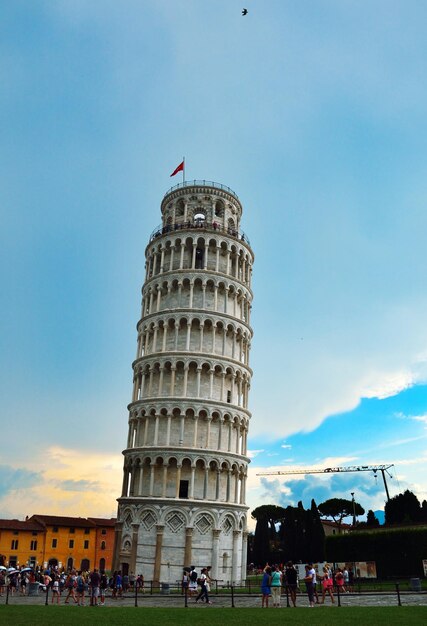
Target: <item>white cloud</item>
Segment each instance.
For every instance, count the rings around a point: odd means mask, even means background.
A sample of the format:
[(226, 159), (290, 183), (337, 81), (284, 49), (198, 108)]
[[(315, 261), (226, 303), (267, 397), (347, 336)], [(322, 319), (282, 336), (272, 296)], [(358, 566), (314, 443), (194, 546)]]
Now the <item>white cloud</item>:
[(251, 459), (255, 458), (255, 457), (264, 452), (263, 448), (258, 450), (248, 450), (247, 452), (247, 456)]
[(396, 372), (389, 374), (386, 373), (374, 380), (369, 381), (364, 389), (361, 389), (361, 397), (382, 399), (396, 395), (402, 391), (412, 386), (416, 382), (413, 372), (405, 371), (407, 372)]
[(116, 498), (120, 495), (123, 460), (120, 455), (103, 454), (97, 451), (79, 451), (57, 446), (53, 446), (32, 455), (29, 461), (20, 461), (20, 471), (27, 472), (37, 466), (39, 479), (29, 481), (24, 485), (18, 483), (14, 489), (10, 489), (0, 500), (0, 507), (4, 516), (23, 517), (36, 513), (64, 515), (110, 517), (116, 514)]
[(412, 416), (412, 419), (416, 421), (420, 422), (426, 425), (427, 425), (427, 414), (419, 416)]
[(284, 443), (286, 444), (282, 444), (281, 447), (285, 449), (291, 449), (292, 447), (292, 445), (288, 444)]

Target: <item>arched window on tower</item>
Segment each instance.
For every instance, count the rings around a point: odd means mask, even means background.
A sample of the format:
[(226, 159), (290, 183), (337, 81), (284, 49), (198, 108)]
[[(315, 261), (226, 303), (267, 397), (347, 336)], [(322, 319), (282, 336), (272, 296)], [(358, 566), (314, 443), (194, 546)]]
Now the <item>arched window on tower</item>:
[(232, 218), (229, 218), (228, 221), (228, 234), (229, 234), (233, 236), (237, 236), (237, 233), (234, 221)]
[(224, 215), (224, 203), (220, 200), (218, 200), (215, 205), (215, 217), (222, 218)]
[(223, 554), (223, 573), (227, 573), (228, 569), (228, 558), (229, 558), (227, 553), (225, 551)]
[(203, 269), (204, 251), (204, 250), (200, 248), (196, 248), (195, 267), (197, 269)]
[(184, 499), (188, 498), (189, 486), (189, 481), (187, 480), (180, 480), (179, 491), (179, 498), (184, 498)]
[(194, 225), (197, 227), (203, 227), (205, 224), (206, 217), (204, 213), (196, 213), (194, 216)]
[(175, 210), (175, 216), (179, 218), (180, 217), (184, 216), (185, 207), (184, 203), (182, 199), (181, 199), (177, 202)]

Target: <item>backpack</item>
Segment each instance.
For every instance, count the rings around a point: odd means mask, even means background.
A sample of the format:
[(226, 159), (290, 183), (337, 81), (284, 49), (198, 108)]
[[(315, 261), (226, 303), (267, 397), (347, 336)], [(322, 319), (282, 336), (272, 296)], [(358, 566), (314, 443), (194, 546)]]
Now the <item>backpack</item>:
[(193, 570), (190, 575), (190, 580), (193, 582), (197, 582), (198, 580), (198, 575), (196, 571), (194, 570)]

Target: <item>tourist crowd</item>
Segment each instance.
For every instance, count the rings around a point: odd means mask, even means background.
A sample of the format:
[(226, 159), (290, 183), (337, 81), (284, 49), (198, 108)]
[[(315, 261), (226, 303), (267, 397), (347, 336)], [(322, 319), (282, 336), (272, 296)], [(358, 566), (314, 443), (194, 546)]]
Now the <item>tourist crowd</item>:
[[(324, 604), (327, 595), (334, 604), (334, 592), (343, 593), (353, 591), (354, 579), (353, 571), (346, 568), (333, 570), (329, 563), (324, 565), (321, 572), (317, 572), (312, 562), (304, 566), (305, 574), (301, 581), (297, 569), (290, 560), (285, 567), (278, 565), (271, 566), (267, 564), (262, 573), (261, 591), (262, 595), (262, 608), (268, 608), (270, 596), (274, 607), (281, 607), (281, 591), (285, 590), (293, 606), (296, 607), (296, 598), (297, 591), (301, 591), (300, 583), (303, 583), (307, 594), (310, 608), (317, 604)], [(319, 600), (319, 593), (322, 594)]]
[(39, 568), (6, 568), (2, 566), (0, 570), (0, 596), (6, 592), (10, 595), (18, 594), (27, 595), (31, 584), (37, 585), (37, 592), (51, 590), (51, 603), (60, 603), (61, 594), (66, 593), (65, 604), (74, 603), (83, 606), (88, 599), (90, 606), (104, 606), (107, 591), (109, 591), (113, 600), (119, 599), (132, 588), (144, 593), (144, 579), (142, 575), (134, 576), (122, 575), (121, 571), (116, 571), (109, 578), (105, 572), (100, 572), (96, 567), (93, 571), (87, 572), (79, 570), (64, 571), (55, 566), (50, 567), (44, 571)]
[[(128, 591), (144, 592), (144, 577), (124, 574), (120, 571), (115, 571), (109, 578), (105, 572), (95, 569), (89, 572), (73, 570), (66, 572), (55, 566), (45, 569), (26, 567), (17, 569), (0, 566), (0, 596), (5, 593), (26, 595), (31, 584), (38, 585), (37, 591), (51, 591), (51, 603), (60, 603), (61, 596), (65, 594), (65, 604), (74, 603), (83, 607), (87, 602), (91, 606), (104, 606), (107, 591), (112, 600), (120, 600)], [(317, 604), (323, 604), (328, 597), (332, 603), (336, 602), (333, 594), (353, 591), (354, 579), (353, 571), (345, 567), (333, 570), (327, 563), (323, 565), (321, 572), (316, 570), (312, 563), (305, 565), (305, 573), (300, 579), (297, 567), (290, 561), (285, 565), (266, 565), (262, 573), (261, 590), (262, 598), (261, 602), (262, 608), (268, 608), (271, 596), (273, 608), (280, 607), (282, 594), (286, 594), (292, 606), (296, 606), (298, 591), (305, 590), (310, 608)], [(182, 591), (197, 602), (212, 604), (209, 596), (212, 582), (210, 566), (204, 567), (199, 574), (194, 566), (183, 568), (181, 583)]]

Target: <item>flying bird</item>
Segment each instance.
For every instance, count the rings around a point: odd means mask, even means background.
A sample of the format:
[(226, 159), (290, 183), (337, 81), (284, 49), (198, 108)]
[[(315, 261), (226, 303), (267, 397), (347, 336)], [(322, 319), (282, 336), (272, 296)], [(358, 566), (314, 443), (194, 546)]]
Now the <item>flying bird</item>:
[(248, 11), (246, 8), (243, 8), (242, 13), (243, 16), (247, 15)]

